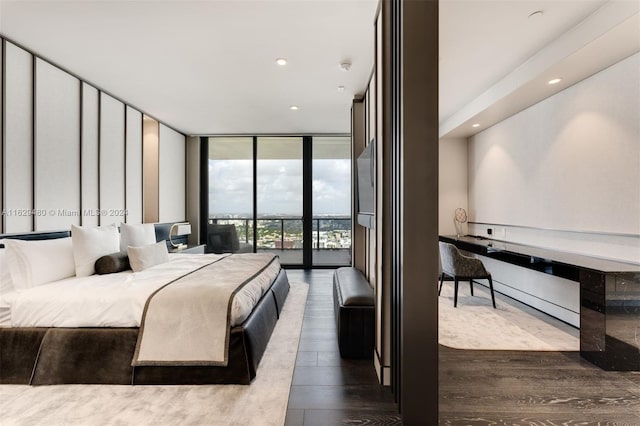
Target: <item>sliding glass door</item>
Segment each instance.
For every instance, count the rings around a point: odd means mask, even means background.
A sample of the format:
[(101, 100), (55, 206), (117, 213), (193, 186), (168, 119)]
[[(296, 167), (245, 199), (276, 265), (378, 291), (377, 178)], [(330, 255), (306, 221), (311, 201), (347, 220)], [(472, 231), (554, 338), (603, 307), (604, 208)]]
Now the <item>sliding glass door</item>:
[(206, 171), (208, 180), (208, 200), (207, 235), (206, 243), (208, 252), (218, 252), (239, 251), (242, 246), (244, 252), (253, 252), (254, 238), (254, 177), (253, 170), (254, 146), (253, 137), (221, 137), (208, 139), (208, 170)]
[(202, 143), (208, 145), (204, 179), (209, 186), (202, 201), (208, 206), (205, 237), (208, 252), (270, 252), (278, 254), (283, 265), (302, 267), (342, 266), (351, 264), (351, 182), (350, 137), (244, 137), (216, 137), (202, 138)]
[(257, 198), (256, 208), (257, 252), (267, 251), (279, 254), (281, 263), (289, 265), (302, 265), (304, 237), (303, 232), (303, 137), (257, 137), (257, 159), (256, 180)]
[(314, 137), (312, 142), (313, 212), (313, 224), (312, 261), (314, 266), (351, 265), (351, 150), (349, 137)]

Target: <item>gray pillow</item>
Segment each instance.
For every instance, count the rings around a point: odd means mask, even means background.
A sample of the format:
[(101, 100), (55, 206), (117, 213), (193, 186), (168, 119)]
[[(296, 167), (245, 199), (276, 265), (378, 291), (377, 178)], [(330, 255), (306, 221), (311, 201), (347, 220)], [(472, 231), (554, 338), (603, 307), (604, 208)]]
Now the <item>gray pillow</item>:
[(100, 257), (95, 263), (95, 270), (97, 274), (107, 274), (120, 272), (132, 269), (131, 268), (128, 256), (126, 252), (117, 252), (111, 254)]
[(134, 272), (139, 272), (156, 265), (164, 263), (169, 261), (169, 256), (166, 241), (160, 241), (160, 242), (153, 244), (140, 247), (136, 247), (128, 246), (128, 251), (131, 267)]

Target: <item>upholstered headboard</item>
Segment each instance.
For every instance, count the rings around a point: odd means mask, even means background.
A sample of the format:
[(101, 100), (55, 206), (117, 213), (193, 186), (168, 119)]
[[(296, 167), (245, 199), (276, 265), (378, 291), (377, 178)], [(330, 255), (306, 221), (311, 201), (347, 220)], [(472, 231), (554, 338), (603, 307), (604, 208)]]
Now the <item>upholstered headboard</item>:
[[(5, 239), (36, 240), (44, 240), (71, 237), (71, 231), (52, 231), (50, 232), (38, 232), (24, 233), (0, 234), (0, 240)], [(155, 225), (156, 241), (166, 240), (169, 248), (171, 248), (169, 242), (169, 232), (173, 223), (159, 223)], [(179, 235), (171, 237), (175, 244), (182, 243), (187, 244), (188, 236), (186, 235)], [(0, 248), (4, 248), (4, 245), (0, 243)]]
[[(44, 240), (61, 238), (70, 237), (71, 234), (70, 231), (53, 231), (51, 232), (37, 232), (27, 233), (19, 234), (21, 233), (9, 234), (0, 234), (0, 240), (5, 239), (35, 240)], [(0, 248), (4, 248), (4, 244), (0, 244)]]

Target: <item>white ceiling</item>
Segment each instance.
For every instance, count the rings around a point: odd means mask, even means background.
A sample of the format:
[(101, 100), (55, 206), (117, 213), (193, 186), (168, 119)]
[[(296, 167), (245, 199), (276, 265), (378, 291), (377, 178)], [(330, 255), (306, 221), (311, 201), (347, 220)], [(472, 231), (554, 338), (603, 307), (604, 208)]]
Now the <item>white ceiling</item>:
[[(0, 0), (0, 33), (116, 96), (187, 134), (239, 134), (346, 133), (350, 130), (349, 110), (353, 96), (364, 91), (373, 66), (373, 25), (378, 0), (322, 0), (86, 1), (58, 1)], [(609, 1), (603, 0), (556, 1), (514, 0), (440, 0), (440, 128), (460, 128), (483, 111), (469, 107), (559, 39), (568, 35), (575, 26), (595, 15)], [(341, 71), (338, 64), (344, 61), (353, 63), (350, 72)], [(277, 67), (276, 57), (285, 57), (290, 61), (286, 67)], [(519, 98), (519, 108), (528, 106), (521, 95), (512, 91), (511, 96)], [(527, 17), (536, 9), (545, 12), (534, 20)], [(299, 111), (290, 111), (290, 105), (300, 106)], [(346, 86), (343, 94), (337, 91), (339, 85)], [(499, 121), (500, 113), (491, 118)]]
[[(350, 106), (354, 95), (364, 91), (373, 66), (373, 28), (377, 0), (292, 0), (128, 1), (22, 1), (0, 0), (0, 33), (101, 88), (187, 134), (346, 133), (350, 131)], [(352, 65), (349, 72), (340, 71), (339, 64), (348, 60)], [(285, 67), (276, 66), (275, 59), (285, 57), (290, 63)], [(289, 110), (290, 105), (298, 105), (299, 111)], [(344, 92), (338, 93), (338, 85), (345, 86)]]
[[(440, 0), (440, 97), (439, 106), (440, 122), (444, 121), (472, 100), (481, 94), (556, 38), (581, 21), (607, 1), (605, 0), (555, 1), (508, 0), (479, 1), (468, 0)], [(544, 12), (529, 19), (530, 14), (539, 10)]]

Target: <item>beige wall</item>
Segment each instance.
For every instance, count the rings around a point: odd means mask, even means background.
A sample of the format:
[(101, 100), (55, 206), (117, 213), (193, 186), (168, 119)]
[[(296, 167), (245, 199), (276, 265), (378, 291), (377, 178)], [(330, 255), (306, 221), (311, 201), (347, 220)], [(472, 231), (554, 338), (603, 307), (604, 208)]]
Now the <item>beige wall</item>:
[(145, 223), (153, 223), (159, 221), (159, 123), (150, 117), (144, 116), (143, 119), (143, 219)]
[[(439, 140), (439, 235), (452, 235), (456, 233), (453, 217), (455, 209), (459, 208), (463, 208), (468, 211), (468, 191), (467, 138), (449, 138)], [(466, 234), (467, 225), (463, 224), (463, 230)]]

